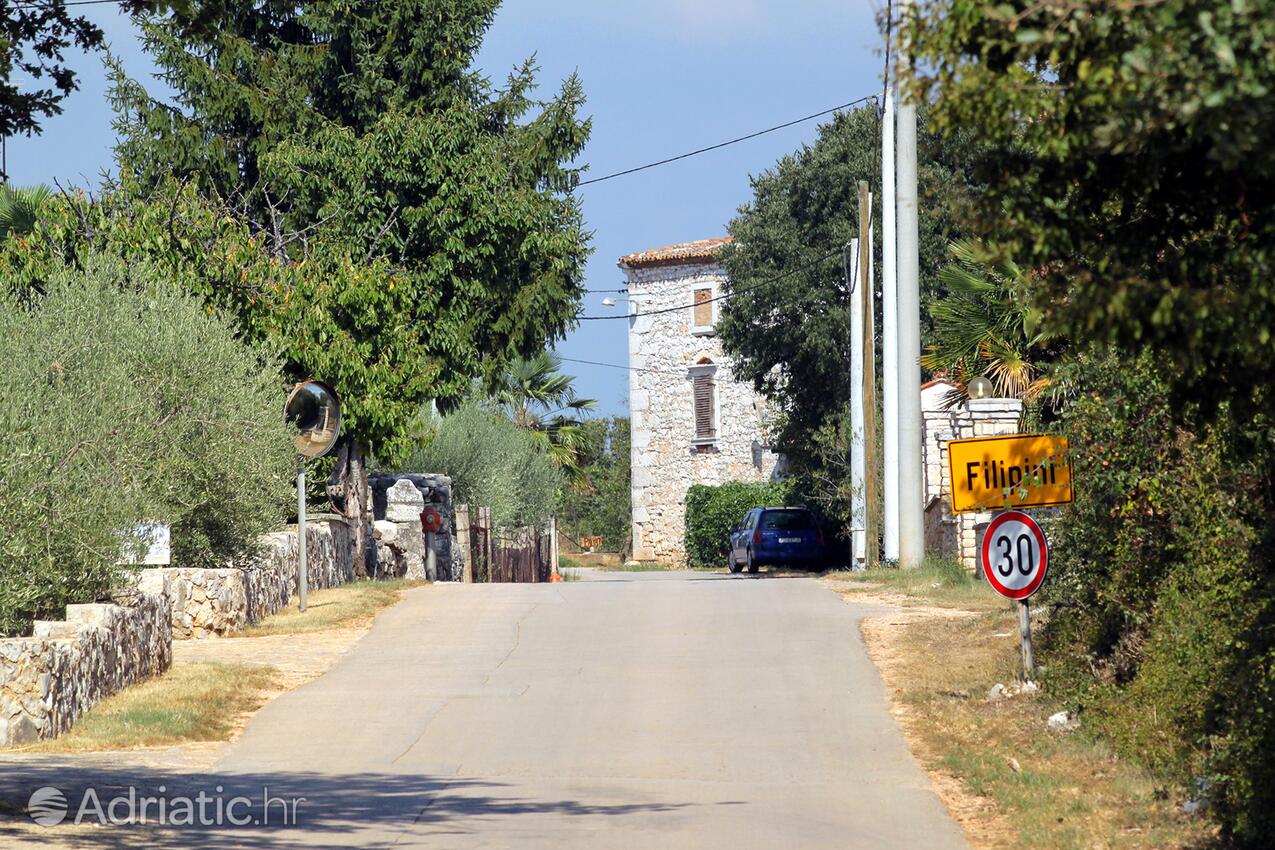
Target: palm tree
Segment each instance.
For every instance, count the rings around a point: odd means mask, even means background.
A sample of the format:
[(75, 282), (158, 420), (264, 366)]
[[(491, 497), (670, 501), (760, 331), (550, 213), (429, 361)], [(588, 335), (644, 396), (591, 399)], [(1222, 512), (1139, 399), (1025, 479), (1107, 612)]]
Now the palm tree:
[(28, 187), (16, 187), (6, 184), (0, 187), (0, 241), (12, 234), (20, 236), (31, 233), (34, 229), (40, 209), (53, 191), (46, 185), (39, 185)]
[(938, 276), (948, 293), (930, 307), (934, 328), (933, 343), (919, 361), (930, 371), (944, 371), (956, 387), (945, 401), (950, 408), (968, 400), (967, 383), (981, 374), (991, 380), (999, 396), (1029, 401), (1038, 397), (1049, 384), (1048, 366), (1061, 355), (1061, 342), (1039, 331), (1036, 313), (1026, 306), (1029, 277), (1012, 261), (990, 261), (986, 248), (972, 241), (955, 241), (949, 248), (957, 262), (942, 269)]
[(574, 376), (560, 373), (561, 361), (556, 355), (543, 352), (531, 358), (520, 358), (512, 362), (497, 381), (492, 398), (510, 420), (537, 437), (549, 457), (562, 469), (571, 483), (578, 485), (583, 482), (584, 473), (579, 461), (586, 438), (579, 415), (595, 408), (598, 401), (577, 397), (573, 387)]

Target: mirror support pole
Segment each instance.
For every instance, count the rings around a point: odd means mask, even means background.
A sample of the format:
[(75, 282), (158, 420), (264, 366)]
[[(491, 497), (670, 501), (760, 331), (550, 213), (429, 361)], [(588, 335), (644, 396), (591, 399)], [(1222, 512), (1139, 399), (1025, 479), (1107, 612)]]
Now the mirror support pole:
[(298, 592), (299, 610), (304, 612), (307, 607), (308, 573), (307, 567), (306, 524), (306, 501), (304, 457), (298, 457), (298, 462), (296, 484), (297, 492), (298, 532)]

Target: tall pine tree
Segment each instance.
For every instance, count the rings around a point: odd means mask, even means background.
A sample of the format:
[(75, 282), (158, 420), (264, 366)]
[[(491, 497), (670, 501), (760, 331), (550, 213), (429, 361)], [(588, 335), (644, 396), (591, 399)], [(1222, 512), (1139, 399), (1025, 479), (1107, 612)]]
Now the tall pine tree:
[(347, 510), (359, 515), (367, 500), (363, 458), (368, 451), (392, 463), (407, 451), (422, 402), (457, 400), (478, 376), (489, 377), (514, 357), (534, 354), (569, 329), (580, 297), (588, 242), (578, 204), (569, 194), (579, 175), (571, 165), (589, 136), (581, 86), (573, 74), (550, 101), (535, 100), (535, 66), (528, 60), (499, 88), (473, 68), (473, 58), (499, 4), (493, 0), (318, 0), (304, 4), (274, 0), (230, 0), (223, 27), (193, 36), (167, 18), (145, 20), (145, 39), (176, 99), (162, 103), (117, 69), (113, 79), (121, 169), (141, 193), (163, 195), (184, 184), (237, 220), (247, 222), (282, 269), (275, 283), (226, 285), (223, 276), (209, 275), (205, 297), (238, 312), (249, 331), (277, 341), (295, 378), (315, 377), (333, 383), (343, 398), (347, 436), (340, 466)]

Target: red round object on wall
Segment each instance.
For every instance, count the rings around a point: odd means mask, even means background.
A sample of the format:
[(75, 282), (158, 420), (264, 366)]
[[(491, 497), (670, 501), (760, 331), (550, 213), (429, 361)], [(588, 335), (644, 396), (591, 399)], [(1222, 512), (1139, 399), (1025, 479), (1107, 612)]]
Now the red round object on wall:
[(432, 508), (426, 508), (421, 512), (420, 516), (422, 527), (424, 532), (429, 533), (437, 532), (442, 526), (442, 516), (438, 511)]

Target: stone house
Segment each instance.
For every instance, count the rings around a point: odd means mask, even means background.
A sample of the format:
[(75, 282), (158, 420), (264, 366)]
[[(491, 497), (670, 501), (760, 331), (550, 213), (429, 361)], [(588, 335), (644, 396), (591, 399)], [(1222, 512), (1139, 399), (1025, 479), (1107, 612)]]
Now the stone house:
[(629, 395), (632, 435), (631, 464), (632, 543), (634, 559), (676, 562), (684, 559), (685, 497), (690, 485), (772, 480), (781, 473), (780, 457), (770, 450), (766, 433), (764, 401), (748, 383), (737, 382), (714, 329), (727, 275), (717, 258), (729, 236), (652, 249), (624, 256), (617, 263), (627, 274), (629, 298)]

